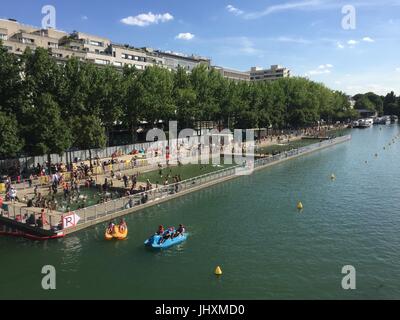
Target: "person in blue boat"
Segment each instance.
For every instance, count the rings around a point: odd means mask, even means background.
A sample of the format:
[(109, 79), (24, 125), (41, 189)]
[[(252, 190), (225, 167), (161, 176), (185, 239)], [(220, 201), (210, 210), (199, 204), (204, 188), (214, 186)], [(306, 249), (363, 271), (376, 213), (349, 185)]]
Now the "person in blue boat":
[(179, 224), (179, 228), (176, 231), (173, 236), (174, 238), (180, 235), (183, 235), (186, 231), (185, 227), (181, 224)]
[(163, 225), (160, 225), (157, 232), (156, 233), (156, 234), (161, 236), (162, 235), (163, 235), (165, 231)]
[(175, 231), (173, 227), (169, 227), (168, 230), (165, 231), (160, 241), (160, 245), (161, 244), (168, 240), (168, 239), (172, 239)]

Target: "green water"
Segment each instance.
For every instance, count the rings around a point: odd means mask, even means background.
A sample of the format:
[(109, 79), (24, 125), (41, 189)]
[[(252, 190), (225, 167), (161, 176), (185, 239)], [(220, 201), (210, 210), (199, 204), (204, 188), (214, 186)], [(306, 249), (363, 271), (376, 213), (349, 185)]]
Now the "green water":
[[(32, 242), (21, 239), (0, 238), (0, 298), (62, 298), (193, 299), (201, 298), (218, 299), (313, 299), (385, 299), (400, 298), (400, 140), (383, 150), (383, 146), (400, 132), (400, 127), (394, 125), (353, 131), (352, 141), (265, 169), (250, 176), (239, 178), (131, 215), (127, 220), (129, 227), (129, 240), (120, 242), (103, 241), (104, 225), (91, 228), (64, 239), (46, 242)], [(143, 247), (143, 242), (160, 224), (176, 225), (183, 222), (191, 234), (184, 244), (162, 252), (154, 252)], [(57, 272), (57, 290), (49, 292), (41, 289), (41, 267), (46, 264), (55, 265)], [(357, 290), (345, 291), (341, 287), (343, 265), (353, 265), (357, 272)], [(215, 278), (212, 270), (220, 264), (224, 273), (221, 278)], [(296, 211), (296, 204), (300, 199), (305, 206), (301, 214)], [(337, 179), (331, 182), (330, 173), (335, 173)]]

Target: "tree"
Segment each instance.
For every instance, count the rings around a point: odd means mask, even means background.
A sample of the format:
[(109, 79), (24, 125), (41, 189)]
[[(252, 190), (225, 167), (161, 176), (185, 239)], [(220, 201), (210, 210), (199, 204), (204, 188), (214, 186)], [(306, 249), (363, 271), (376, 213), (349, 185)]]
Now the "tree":
[(131, 68), (126, 66), (123, 71), (123, 77), (124, 79), (123, 83), (124, 97), (122, 103), (122, 109), (123, 113), (122, 120), (125, 124), (131, 134), (132, 139), (132, 143), (135, 143), (139, 124), (142, 117), (142, 111), (139, 105), (138, 82), (138, 78), (139, 72), (135, 67)]
[(197, 95), (190, 82), (190, 79), (187, 73), (184, 69), (180, 67), (173, 75), (173, 103), (175, 107), (176, 117), (178, 124), (179, 128), (183, 129), (184, 128), (193, 127), (195, 121), (199, 116), (199, 111), (196, 104)]
[(372, 92), (369, 92), (365, 94), (365, 95), (374, 106), (375, 111), (377, 111), (379, 115), (382, 115), (383, 113), (383, 102), (382, 97)]
[(391, 115), (395, 114), (397, 115), (396, 111), (397, 107), (396, 106), (398, 98), (396, 96), (393, 91), (392, 91), (385, 96), (383, 103), (384, 114), (387, 115)]
[(363, 110), (376, 111), (374, 104), (369, 100), (368, 96), (364, 95), (361, 96), (357, 98), (359, 99), (356, 100), (355, 109), (359, 110)]
[(22, 61), (14, 55), (10, 54), (5, 47), (2, 46), (2, 43), (0, 39), (0, 111), (3, 111), (9, 114), (13, 114), (20, 119), (22, 111), (26, 105), (27, 101), (25, 98), (27, 93), (23, 78), (21, 76), (23, 69)]
[(12, 156), (16, 156), (23, 146), (23, 142), (19, 135), (18, 124), (16, 120), (15, 116), (9, 115), (3, 112), (0, 112), (0, 158), (4, 158)]
[(173, 94), (173, 83), (172, 74), (167, 70), (157, 67), (150, 67), (138, 76), (138, 81), (136, 87), (137, 93), (137, 105), (140, 109), (143, 117), (146, 121), (153, 125), (157, 125), (161, 119), (165, 124), (170, 119), (174, 117), (174, 113), (175, 109), (172, 98)]
[(30, 117), (30, 124), (27, 128), (26, 143), (26, 150), (31, 154), (38, 155), (48, 154), (48, 163), (49, 169), (51, 164), (51, 154), (63, 154), (71, 145), (71, 133), (62, 118), (59, 106), (54, 100), (51, 94), (45, 93), (36, 98), (36, 103), (29, 115)]
[(90, 165), (92, 165), (92, 154), (91, 149), (100, 148), (104, 148), (107, 142), (107, 138), (105, 133), (105, 129), (101, 121), (97, 116), (93, 115), (85, 115), (76, 120), (77, 126), (77, 131), (73, 133), (73, 137), (74, 145), (84, 150), (89, 149), (89, 155)]

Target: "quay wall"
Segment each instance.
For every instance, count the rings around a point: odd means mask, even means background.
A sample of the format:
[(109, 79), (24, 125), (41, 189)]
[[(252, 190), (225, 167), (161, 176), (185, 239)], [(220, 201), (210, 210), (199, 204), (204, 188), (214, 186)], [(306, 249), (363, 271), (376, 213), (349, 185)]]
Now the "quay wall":
[[(235, 166), (202, 176), (193, 178), (179, 183), (179, 192), (172, 192), (177, 185), (171, 185), (146, 192), (149, 200), (145, 203), (136, 205), (132, 207), (128, 207), (129, 200), (135, 203), (140, 203), (140, 198), (145, 194), (140, 194), (119, 199), (100, 205), (83, 209), (76, 212), (81, 218), (80, 222), (77, 226), (63, 231), (66, 234), (70, 234), (94, 225), (137, 212), (145, 208), (162, 203), (193, 192), (242, 176), (243, 167), (239, 166)], [(280, 154), (272, 157), (259, 159), (255, 161), (253, 171), (261, 170), (273, 165), (299, 157), (320, 150), (351, 140), (351, 136), (347, 135), (333, 139), (327, 140), (311, 145)]]

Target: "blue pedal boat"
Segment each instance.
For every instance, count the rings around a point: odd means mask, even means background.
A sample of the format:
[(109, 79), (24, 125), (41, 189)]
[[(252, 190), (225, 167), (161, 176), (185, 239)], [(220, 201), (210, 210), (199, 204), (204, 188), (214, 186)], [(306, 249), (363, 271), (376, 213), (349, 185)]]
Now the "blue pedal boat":
[(156, 234), (152, 236), (143, 243), (147, 246), (156, 249), (166, 249), (183, 242), (187, 239), (188, 233), (184, 233), (177, 236), (172, 239), (170, 238), (161, 243), (162, 237), (162, 236)]

